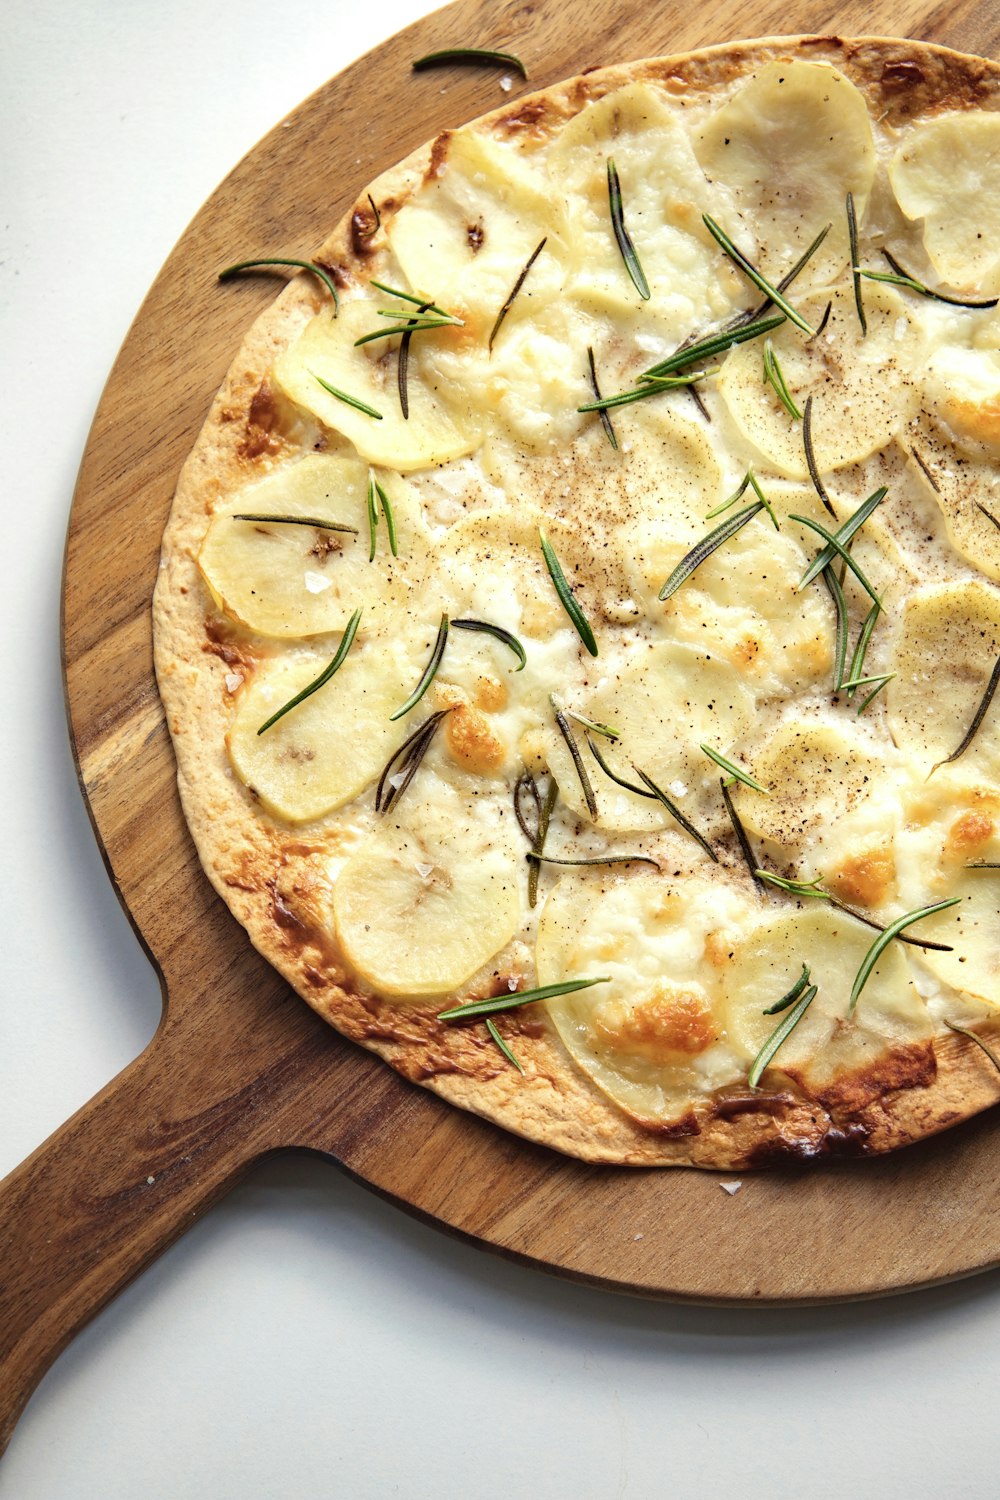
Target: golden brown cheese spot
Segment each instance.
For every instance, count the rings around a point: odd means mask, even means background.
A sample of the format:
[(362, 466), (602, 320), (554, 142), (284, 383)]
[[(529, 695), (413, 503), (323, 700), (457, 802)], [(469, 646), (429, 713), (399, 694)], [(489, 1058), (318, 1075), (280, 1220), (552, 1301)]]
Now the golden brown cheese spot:
[(963, 859), (967, 855), (974, 852), (989, 841), (995, 831), (996, 826), (993, 820), (985, 811), (978, 809), (965, 812), (957, 818), (950, 828), (946, 839), (944, 852), (946, 859), (954, 861)]
[(453, 709), (446, 719), (445, 741), (452, 758), (465, 769), (480, 774), (487, 774), (501, 769), (506, 759), (506, 748), (492, 731), (485, 716), (468, 702), (461, 690), (447, 685), (438, 685), (436, 695), (440, 706)]
[(994, 396), (979, 402), (952, 398), (943, 409), (948, 421), (957, 432), (964, 433), (991, 447), (1000, 447), (1000, 396)]
[(736, 643), (730, 652), (729, 657), (733, 664), (738, 667), (748, 667), (753, 664), (761, 649), (761, 641), (754, 636), (748, 635)]
[(505, 683), (490, 675), (482, 675), (477, 679), (475, 698), (476, 706), (487, 712), (497, 712), (505, 709), (508, 701), (508, 691)]
[(884, 844), (849, 858), (830, 876), (830, 882), (839, 898), (861, 906), (879, 906), (888, 899), (895, 885), (895, 864), (892, 849)]
[(722, 969), (729, 963), (733, 956), (733, 950), (731, 942), (725, 935), (718, 932), (710, 932), (705, 939), (705, 957), (712, 966), (718, 969)]
[(643, 1056), (653, 1062), (669, 1064), (702, 1052), (717, 1039), (718, 1032), (705, 998), (697, 992), (680, 989), (662, 988), (624, 1015), (620, 1010), (597, 1010), (594, 1019), (594, 1031), (600, 1043), (609, 1048)]

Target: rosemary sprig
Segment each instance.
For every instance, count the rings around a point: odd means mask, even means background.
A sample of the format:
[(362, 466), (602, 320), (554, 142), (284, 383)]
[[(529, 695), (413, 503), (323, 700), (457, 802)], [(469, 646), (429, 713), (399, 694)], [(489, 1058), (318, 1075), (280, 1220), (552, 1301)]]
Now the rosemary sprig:
[(970, 725), (959, 746), (943, 760), (936, 763), (928, 774), (927, 780), (939, 767), (953, 762), (962, 756), (972, 743), (991, 704), (1000, 680), (1000, 655), (993, 668), (990, 678)]
[[(408, 788), (430, 746), (443, 719), (453, 710), (449, 707), (435, 712), (416, 729), (393, 754), (383, 769), (376, 788), (375, 804), (376, 812), (387, 814)], [(398, 784), (392, 785), (389, 779), (394, 776), (400, 777)]]
[(815, 489), (824, 506), (834, 519), (838, 519), (832, 503), (822, 483), (816, 461), (812, 438), (812, 410), (813, 396), (811, 393), (806, 399), (803, 416), (802, 437), (808, 473)]
[(903, 915), (883, 930), (867, 952), (861, 964), (852, 987), (848, 1013), (852, 1014), (863, 990), (882, 953), (893, 939), (907, 927), (922, 919), (953, 906), (961, 901), (962, 897), (952, 897), (919, 910)]
[(650, 857), (638, 855), (611, 855), (575, 858), (559, 857), (537, 854), (532, 851), (525, 856), (528, 861), (566, 866), (598, 866), (637, 863), (650, 865), (659, 870), (661, 868), (657, 860)]
[[(858, 275), (870, 280), (901, 286), (927, 298), (951, 305), (971, 309), (986, 309), (996, 307), (1000, 298), (979, 300), (954, 297), (932, 289), (905, 270), (889, 251), (883, 248), (882, 254), (892, 268), (892, 273), (872, 271), (853, 266)], [(856, 263), (856, 254), (853, 258)]]
[(608, 725), (600, 724), (574, 710), (566, 709), (565, 711), (568, 717), (573, 719), (586, 729), (612, 741), (618, 741), (621, 737), (620, 732)]
[(857, 686), (867, 682), (872, 682), (876, 684), (870, 692), (859, 705), (856, 712), (859, 717), (879, 693), (896, 674), (890, 673), (874, 678), (860, 680)]
[(410, 68), (415, 71), (422, 71), (436, 66), (454, 64), (471, 64), (475, 65), (490, 64), (515, 70), (524, 80), (528, 78), (524, 63), (514, 54), (497, 50), (462, 47), (438, 50), (413, 61)]
[(747, 477), (748, 483), (763, 506), (766, 510), (775, 530), (780, 530), (778, 521), (772, 505), (762, 488), (753, 471), (752, 464), (747, 469)]
[(494, 342), (509, 311), (520, 291), (535, 261), (547, 242), (547, 236), (544, 236), (529, 257), (497, 315), (488, 339), (488, 352), (491, 353)]
[(841, 686), (849, 689), (848, 697), (852, 697), (857, 687), (876, 679), (872, 678), (866, 679), (862, 678), (865, 658), (874, 628), (881, 611), (879, 604), (873, 604), (863, 623), (852, 659), (848, 675), (848, 681), (842, 682)]
[(565, 574), (545, 531), (540, 528), (539, 533), (540, 544), (544, 560), (557, 594), (564, 609), (589, 654), (595, 658), (598, 654), (598, 647), (591, 627), (577, 601), (566, 579)]
[(607, 158), (607, 174), (610, 212), (615, 238), (628, 274), (642, 300), (649, 300), (651, 295), (647, 280), (625, 223), (619, 175), (613, 159)]
[(611, 767), (589, 733), (585, 737), (590, 750), (601, 769), (613, 782), (636, 795), (656, 801), (656, 793), (640, 787), (617, 774)]
[(707, 744), (702, 742), (699, 748), (722, 769), (741, 783), (765, 795), (769, 795), (769, 791), (757, 781), (747, 772)]
[(370, 546), (368, 559), (370, 563), (374, 560), (376, 554), (378, 517), (378, 507), (373, 475), (369, 473), (366, 502), (370, 537)]
[(463, 326), (460, 320), (440, 318), (432, 319), (422, 319), (415, 316), (404, 322), (388, 328), (379, 328), (360, 337), (354, 341), (354, 347), (359, 347), (374, 341), (399, 335), (406, 339), (416, 332), (427, 331), (443, 327)]
[(314, 372), (309, 371), (312, 376), (328, 393), (349, 406), (377, 420), (382, 420), (382, 414), (359, 399), (336, 388)]
[(449, 620), (447, 614), (442, 613), (437, 634), (430, 658), (420, 679), (410, 696), (390, 717), (390, 722), (405, 716), (423, 697), (439, 669), (446, 647), (449, 628)]
[(596, 797), (574, 735), (565, 715), (554, 699), (550, 697), (556, 723), (570, 753), (584, 796), (590, 816), (595, 820), (598, 816)]
[(360, 606), (349, 619), (336, 654), (321, 674), (284, 705), (261, 725), (257, 731), (258, 736), (262, 735), (285, 715), (321, 688), (332, 678), (342, 665), (355, 639), (362, 611)]
[(488, 634), (507, 646), (514, 654), (518, 661), (518, 666), (512, 670), (520, 672), (526, 664), (527, 658), (525, 650), (518, 638), (503, 628), (487, 622), (470, 619), (461, 619), (450, 621), (452, 628), (468, 631)]
[[(886, 930), (878, 921), (820, 887), (821, 876), (809, 882), (797, 881), (778, 876), (768, 871), (758, 868), (756, 874), (761, 880), (801, 899), (816, 899), (829, 901), (830, 905), (880, 933)], [(904, 933), (898, 933), (899, 942), (926, 949), (945, 952), (953, 951), (952, 946), (934, 941), (910, 936)]]
[(716, 222), (707, 214), (703, 214), (702, 219), (707, 229), (723, 250), (748, 279), (777, 307), (794, 323), (808, 335), (812, 336), (815, 330), (788, 302), (778, 288), (774, 286), (746, 259)]
[[(543, 852), (549, 826), (558, 796), (558, 785), (554, 777), (550, 776), (544, 800), (540, 804), (536, 834), (532, 847), (532, 852), (540, 856)], [(533, 909), (537, 902), (538, 884), (540, 865), (536, 862), (529, 865), (528, 888), (529, 907)]]
[[(976, 507), (997, 530), (1000, 530), (1000, 521), (987, 509), (979, 502), (979, 501), (975, 501)], [(928, 472), (928, 477), (934, 489), (939, 492), (939, 486), (931, 479)], [(921, 461), (921, 466), (927, 474), (928, 471)]]
[(581, 405), (576, 409), (580, 414), (594, 411), (605, 412), (612, 408), (629, 404), (663, 392), (681, 388), (693, 388), (696, 383), (717, 373), (719, 367), (713, 366), (690, 374), (665, 377), (641, 377), (644, 382), (641, 387)]
[(809, 985), (782, 1021), (768, 1038), (758, 1053), (748, 1073), (748, 1082), (751, 1087), (756, 1087), (763, 1073), (781, 1046), (799, 1022), (818, 992), (817, 985)]
[(682, 345), (669, 356), (644, 372), (637, 378), (644, 381), (666, 376), (691, 365), (727, 352), (734, 346), (768, 334), (786, 321), (785, 315), (780, 313), (738, 326), (725, 328), (694, 342)]
[[(824, 312), (816, 329), (813, 339), (819, 337), (824, 331), (832, 313), (832, 299), (826, 305)], [(813, 340), (807, 340), (806, 343), (810, 343)]]
[(862, 570), (840, 539), (840, 533), (833, 534), (820, 524), (806, 517), (793, 514), (789, 518), (812, 530), (824, 540), (827, 545), (817, 556), (799, 585), (799, 592), (819, 570), (816, 565), (820, 558), (830, 549), (843, 560), (873, 601), (882, 608), (882, 603)]
[(700, 565), (765, 507), (763, 501), (759, 500), (738, 512), (703, 538), (680, 561), (659, 591), (658, 599), (662, 602), (671, 597)]
[(809, 983), (810, 971), (808, 965), (803, 963), (801, 975), (787, 992), (777, 1001), (763, 1011), (764, 1016), (778, 1014), (787, 1009), (798, 999)]
[[(803, 576), (798, 587), (800, 591), (825, 568), (831, 564), (837, 555), (844, 557), (844, 549), (846, 545), (887, 495), (887, 487), (879, 486), (838, 529), (834, 536), (830, 537), (828, 545), (816, 556)], [(808, 523), (815, 528), (815, 523)]]
[(842, 586), (832, 566), (827, 566), (820, 575), (830, 594), (834, 604), (836, 616), (835, 660), (833, 678), (833, 692), (837, 693), (843, 688), (848, 640), (848, 618), (846, 602)]
[(591, 383), (600, 417), (601, 422), (606, 435), (613, 449), (618, 450), (617, 437), (607, 409), (602, 404), (603, 400), (597, 377), (595, 359), (592, 346), (587, 347)]
[(802, 414), (791, 395), (785, 378), (773, 349), (772, 341), (769, 337), (765, 339), (763, 356), (764, 382), (771, 385), (779, 400), (794, 420), (802, 420)]
[(487, 1018), (485, 1023), (490, 1036), (506, 1059), (523, 1075), (524, 1069), (521, 1063), (501, 1035), (492, 1019)]
[(391, 504), (384, 488), (377, 478), (374, 478), (374, 486), (382, 515), (385, 521), (390, 550), (393, 557), (398, 557), (398, 543), (395, 519)]
[(339, 308), (339, 297), (333, 277), (322, 267), (311, 261), (283, 258), (264, 258), (240, 262), (229, 266), (219, 273), (218, 280), (223, 283), (242, 271), (261, 267), (278, 266), (292, 267), (309, 271), (318, 277), (330, 293), (333, 303), (335, 317)]
[[(781, 279), (777, 284), (778, 290), (783, 293), (791, 286), (819, 248), (830, 231), (832, 224), (827, 224), (793, 266)], [(771, 297), (766, 297), (758, 306), (740, 316), (735, 326), (763, 317), (773, 305)], [(816, 332), (822, 331), (822, 323)]]
[(733, 802), (726, 779), (720, 777), (720, 787), (724, 803), (744, 861), (752, 879), (759, 889), (764, 890), (764, 884), (760, 877), (755, 856), (746, 831)]
[(706, 519), (712, 519), (726, 511), (743, 496), (750, 484), (750, 472), (749, 468), (735, 491), (722, 503), (706, 514)]
[(867, 323), (863, 303), (861, 274), (858, 264), (858, 229), (853, 194), (848, 192), (846, 198), (846, 209), (849, 237), (852, 277), (855, 303), (863, 337), (867, 335)]
[(358, 528), (346, 524), (331, 522), (317, 517), (302, 517), (261, 513), (237, 513), (232, 516), (233, 520), (262, 523), (310, 526), (314, 528), (342, 533), (358, 534)]
[(990, 1046), (974, 1031), (944, 1018), (944, 1024), (952, 1031), (965, 1037), (974, 1042), (979, 1049), (984, 1053), (996, 1069), (1000, 1073), (1000, 1059)]
[(533, 1003), (576, 992), (599, 984), (612, 982), (609, 976), (570, 980), (532, 989), (514, 992), (506, 996), (497, 996), (459, 1006), (438, 1014), (437, 1019), (444, 1021), (469, 1020), (517, 1008), (522, 1005)]
[(662, 806), (688, 835), (694, 839), (714, 863), (719, 863), (718, 856), (710, 844), (685, 815), (647, 773), (634, 764), (633, 769)]

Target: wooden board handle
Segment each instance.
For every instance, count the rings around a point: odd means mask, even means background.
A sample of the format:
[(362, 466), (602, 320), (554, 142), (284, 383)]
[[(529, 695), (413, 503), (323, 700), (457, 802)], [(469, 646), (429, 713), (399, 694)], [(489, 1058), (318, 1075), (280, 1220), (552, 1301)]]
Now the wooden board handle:
[[(215, 1201), (271, 1146), (266, 1121), (246, 1117), (248, 1078), (235, 1093), (213, 1048), (206, 1066), (192, 1050), (183, 1026), (166, 1019), (145, 1052), (0, 1183), (0, 1454), (4, 1449), (22, 1409), (46, 1369), (80, 1328)], [(242, 1128), (232, 1128), (242, 1110)]]

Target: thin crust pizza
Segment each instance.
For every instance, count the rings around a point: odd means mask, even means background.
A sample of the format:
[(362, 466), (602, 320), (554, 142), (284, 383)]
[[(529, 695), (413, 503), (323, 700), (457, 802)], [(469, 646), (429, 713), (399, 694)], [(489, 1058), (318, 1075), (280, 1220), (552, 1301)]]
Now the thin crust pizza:
[(609, 68), (527, 97), (430, 143), (378, 179), (246, 336), (182, 474), (166, 534), (154, 609), (157, 676), (175, 746), (183, 807), (205, 871), (255, 944), (323, 1018), (418, 1084), (523, 1136), (592, 1161), (743, 1169), (780, 1160), (883, 1152), (930, 1135), (1000, 1099), (1000, 1027), (1000, 515), (1000, 68), (913, 41), (805, 38), (750, 43)]

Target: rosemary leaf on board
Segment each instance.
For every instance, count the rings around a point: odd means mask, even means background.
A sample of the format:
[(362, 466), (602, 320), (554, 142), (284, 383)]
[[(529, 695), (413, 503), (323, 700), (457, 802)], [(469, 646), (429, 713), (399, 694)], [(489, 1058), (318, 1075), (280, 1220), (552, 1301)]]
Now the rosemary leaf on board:
[(413, 71), (422, 71), (437, 66), (454, 64), (491, 65), (515, 70), (525, 81), (529, 77), (524, 64), (515, 54), (497, 50), (461, 47), (457, 48), (440, 49), (415, 60), (410, 64)]
[(503, 1038), (491, 1018), (486, 1018), (486, 1025), (489, 1035), (506, 1059), (523, 1075), (525, 1070), (517, 1057)]
[(944, 1023), (950, 1030), (965, 1037), (974, 1042), (979, 1049), (984, 1053), (996, 1069), (1000, 1073), (1000, 1059), (990, 1046), (976, 1033), (970, 1029), (953, 1022), (945, 1018)]

